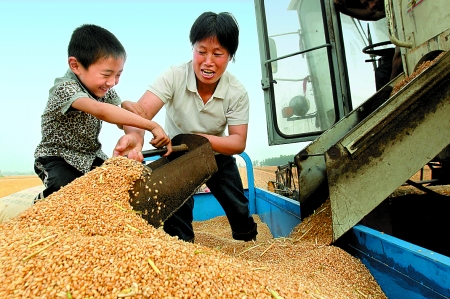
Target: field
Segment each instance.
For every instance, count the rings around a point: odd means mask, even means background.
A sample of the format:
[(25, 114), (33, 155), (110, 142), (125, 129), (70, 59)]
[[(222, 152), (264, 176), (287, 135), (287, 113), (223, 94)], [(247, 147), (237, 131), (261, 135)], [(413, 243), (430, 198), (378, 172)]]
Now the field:
[[(29, 176), (12, 176), (0, 177), (0, 198), (11, 194), (17, 192), (36, 186), (42, 185), (41, 180), (36, 176), (31, 175)], [(258, 167), (254, 168), (255, 186), (266, 189), (267, 187), (267, 182), (271, 180), (275, 180), (275, 174), (276, 166), (269, 166), (267, 167)], [(248, 186), (247, 179), (246, 169), (242, 167), (239, 168), (245, 189)]]
[[(276, 166), (268, 166), (264, 167), (254, 167), (253, 169), (255, 186), (263, 189), (267, 189), (267, 182), (269, 181), (273, 181), (276, 179), (275, 174), (275, 172), (277, 168)], [(244, 188), (247, 188), (248, 184), (247, 179), (247, 172), (245, 168), (240, 166), (239, 170), (241, 174), (241, 177), (243, 182)]]
[[(0, 198), (11, 194), (17, 192), (36, 186), (42, 185), (41, 180), (36, 176), (31, 175), (29, 176), (12, 176), (0, 177)], [(270, 181), (276, 181), (275, 172), (277, 168), (276, 166), (267, 166), (265, 167), (254, 167), (253, 171), (254, 173), (254, 178), (255, 186), (263, 189), (267, 189), (267, 183)], [(239, 167), (244, 188), (248, 187), (246, 167)], [(429, 168), (426, 166), (423, 179), (429, 179)], [(415, 180), (419, 180), (419, 172), (411, 179)]]
[(0, 177), (0, 198), (32, 187), (42, 185), (42, 181), (36, 176), (31, 175), (29, 176), (12, 176)]

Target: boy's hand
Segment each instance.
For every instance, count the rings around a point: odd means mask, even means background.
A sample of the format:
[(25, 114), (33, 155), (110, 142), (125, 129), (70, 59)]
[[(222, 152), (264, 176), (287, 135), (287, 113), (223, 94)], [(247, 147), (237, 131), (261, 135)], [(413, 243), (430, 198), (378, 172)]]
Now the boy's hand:
[(166, 146), (167, 150), (167, 153), (163, 156), (168, 156), (172, 151), (172, 147), (171, 142), (169, 136), (168, 136), (160, 125), (158, 125), (152, 129), (151, 132), (153, 134), (153, 138), (150, 142), (150, 144), (156, 148), (160, 148)]
[(114, 149), (113, 154), (114, 157), (119, 156), (128, 156), (128, 158), (141, 162), (143, 161), (142, 148), (142, 144), (138, 142), (136, 138), (132, 135), (131, 134), (127, 134), (127, 135), (122, 136), (117, 143)]
[(146, 119), (150, 119), (147, 116), (145, 109), (144, 110), (140, 104), (139, 106), (139, 103), (129, 101), (125, 101), (121, 103), (121, 106), (122, 108), (141, 116), (142, 117)]

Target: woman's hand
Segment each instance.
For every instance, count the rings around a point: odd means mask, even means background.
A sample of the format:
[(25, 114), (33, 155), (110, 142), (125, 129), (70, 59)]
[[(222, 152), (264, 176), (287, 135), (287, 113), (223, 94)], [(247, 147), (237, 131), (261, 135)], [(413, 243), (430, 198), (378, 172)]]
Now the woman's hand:
[(126, 156), (131, 159), (141, 162), (143, 161), (142, 148), (142, 143), (138, 141), (136, 137), (132, 134), (129, 134), (122, 136), (117, 143), (114, 149), (113, 154), (114, 157), (119, 156)]

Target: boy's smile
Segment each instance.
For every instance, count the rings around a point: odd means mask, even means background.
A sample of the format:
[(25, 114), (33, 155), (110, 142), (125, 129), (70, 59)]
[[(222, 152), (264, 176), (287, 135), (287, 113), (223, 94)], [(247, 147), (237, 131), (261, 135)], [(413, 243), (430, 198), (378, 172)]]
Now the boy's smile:
[[(117, 59), (111, 56), (99, 60), (86, 69), (78, 62), (76, 67), (71, 67), (72, 71), (76, 74), (80, 81), (88, 90), (92, 94), (100, 98), (105, 96), (109, 89), (110, 89), (119, 83), (119, 79), (124, 67), (125, 59), (121, 57)], [(69, 57), (69, 66), (71, 59), (76, 59), (73, 57)]]

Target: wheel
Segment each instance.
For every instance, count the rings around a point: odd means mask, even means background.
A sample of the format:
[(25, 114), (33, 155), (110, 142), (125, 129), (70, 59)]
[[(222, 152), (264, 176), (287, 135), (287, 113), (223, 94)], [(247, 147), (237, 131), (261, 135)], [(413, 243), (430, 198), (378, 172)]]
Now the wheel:
[(389, 41), (385, 41), (383, 42), (377, 43), (364, 47), (362, 50), (363, 53), (371, 55), (384, 56), (389, 55), (389, 54), (393, 55), (395, 51), (395, 48), (389, 48), (379, 49), (375, 49), (375, 48), (383, 46), (393, 44)]

